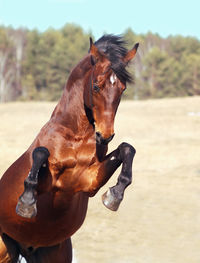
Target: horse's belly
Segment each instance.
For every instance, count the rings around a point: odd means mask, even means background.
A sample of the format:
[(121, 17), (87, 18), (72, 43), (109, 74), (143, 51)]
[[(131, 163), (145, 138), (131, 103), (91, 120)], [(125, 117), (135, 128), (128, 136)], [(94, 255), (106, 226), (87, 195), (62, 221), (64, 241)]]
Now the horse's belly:
[(66, 203), (66, 207), (56, 206), (54, 207), (51, 197), (46, 196), (40, 197), (37, 204), (38, 208), (38, 212), (36, 217), (32, 219), (25, 219), (17, 215), (16, 213), (9, 216), (8, 210), (4, 217), (1, 213), (0, 218), (1, 231), (5, 233), (11, 237), (18, 242), (28, 247), (33, 247), (50, 246), (55, 245), (63, 241), (73, 235), (79, 228), (82, 224), (85, 218), (87, 210), (88, 198), (85, 194), (80, 192), (75, 195), (70, 201)]

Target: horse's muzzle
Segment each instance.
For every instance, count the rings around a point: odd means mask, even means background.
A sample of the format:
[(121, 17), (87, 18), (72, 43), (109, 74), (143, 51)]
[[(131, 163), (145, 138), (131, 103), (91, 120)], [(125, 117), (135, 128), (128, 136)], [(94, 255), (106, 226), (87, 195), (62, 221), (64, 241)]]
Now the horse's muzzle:
[(115, 134), (114, 134), (107, 138), (103, 138), (103, 137), (100, 132), (96, 132), (96, 140), (97, 144), (101, 144), (106, 145), (112, 140)]

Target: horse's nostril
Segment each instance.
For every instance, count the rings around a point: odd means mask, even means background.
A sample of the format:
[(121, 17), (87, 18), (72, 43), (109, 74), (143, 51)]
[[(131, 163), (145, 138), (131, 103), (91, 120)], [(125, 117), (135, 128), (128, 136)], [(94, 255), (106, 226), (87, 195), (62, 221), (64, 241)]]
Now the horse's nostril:
[(108, 138), (104, 138), (101, 134), (100, 132), (96, 132), (96, 140), (98, 144), (105, 144), (105, 145), (109, 143), (113, 138), (115, 134), (112, 135)]
[(101, 132), (96, 132), (96, 137), (100, 137), (98, 138), (102, 137), (100, 133)]

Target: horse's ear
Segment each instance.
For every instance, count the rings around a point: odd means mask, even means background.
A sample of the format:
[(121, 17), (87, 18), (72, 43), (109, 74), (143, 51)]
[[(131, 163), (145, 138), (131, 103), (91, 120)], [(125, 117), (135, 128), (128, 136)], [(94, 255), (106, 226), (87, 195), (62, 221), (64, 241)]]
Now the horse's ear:
[(90, 36), (90, 50), (91, 58), (91, 62), (93, 65), (97, 63), (97, 61), (101, 59), (102, 58), (102, 54), (100, 53), (98, 49), (94, 44), (92, 39)]
[(134, 47), (129, 51), (127, 53), (123, 59), (124, 63), (127, 64), (133, 59), (137, 51), (139, 44), (140, 43), (136, 43)]

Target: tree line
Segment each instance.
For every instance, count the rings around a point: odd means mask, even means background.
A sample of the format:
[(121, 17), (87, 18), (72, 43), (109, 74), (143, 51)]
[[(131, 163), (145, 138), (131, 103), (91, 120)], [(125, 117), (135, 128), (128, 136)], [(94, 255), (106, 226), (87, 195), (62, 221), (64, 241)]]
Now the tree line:
[[(9, 27), (0, 26), (0, 102), (19, 100), (58, 100), (71, 70), (88, 51), (89, 45), (89, 37), (92, 36), (92, 32), (85, 32), (80, 26), (73, 24), (67, 24), (58, 30), (51, 28), (44, 32), (40, 32), (37, 30), (30, 30), (22, 28), (16, 29)], [(129, 68), (134, 77), (134, 84), (129, 84), (129, 86), (124, 94), (124, 99), (140, 99), (185, 96), (200, 95), (200, 41), (195, 37), (172, 36), (164, 38), (150, 32), (146, 34), (135, 34), (130, 27), (123, 34), (127, 42), (127, 46), (130, 50), (136, 41), (140, 43), (137, 55), (133, 63)]]

